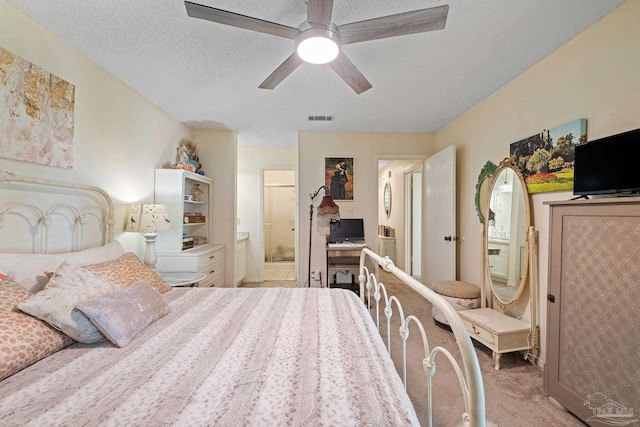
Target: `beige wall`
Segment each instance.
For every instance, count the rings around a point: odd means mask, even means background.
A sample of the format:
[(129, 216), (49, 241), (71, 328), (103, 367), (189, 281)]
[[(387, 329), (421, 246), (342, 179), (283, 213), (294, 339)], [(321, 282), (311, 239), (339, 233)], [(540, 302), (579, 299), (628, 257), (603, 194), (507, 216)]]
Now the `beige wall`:
[[(309, 242), (309, 195), (324, 184), (324, 157), (354, 157), (354, 201), (338, 201), (342, 218), (364, 218), (366, 242), (370, 248), (375, 248), (377, 232), (378, 212), (378, 159), (400, 159), (404, 156), (425, 156), (434, 153), (434, 135), (429, 133), (337, 133), (301, 132), (299, 136), (299, 228), (298, 239), (300, 251), (299, 282), (303, 287), (307, 279)], [(325, 235), (318, 231), (315, 214), (312, 230), (313, 239), (311, 269), (325, 271)], [(321, 197), (314, 200), (314, 207), (319, 205)], [(326, 284), (326, 277), (323, 277), (323, 284)]]
[(115, 235), (127, 248), (142, 255), (144, 250), (143, 236), (123, 232), (128, 204), (135, 202), (153, 202), (154, 169), (174, 159), (176, 146), (180, 139), (190, 135), (190, 130), (126, 85), (4, 1), (0, 1), (0, 46), (75, 85), (74, 170), (68, 170), (5, 159), (0, 159), (0, 168), (19, 174), (72, 182), (81, 182), (102, 187), (114, 198), (116, 213)]
[(238, 201), (237, 224), (238, 231), (249, 231), (249, 244), (247, 250), (247, 275), (245, 281), (249, 282), (262, 281), (264, 276), (264, 238), (262, 229), (263, 219), (262, 207), (263, 203), (263, 184), (262, 179), (263, 171), (272, 170), (291, 170), (297, 173), (298, 153), (297, 147), (254, 147), (238, 147), (238, 166), (237, 195)]
[[(459, 257), (460, 279), (477, 284), (481, 283), (481, 227), (476, 214), (474, 204), (475, 182), (482, 167), (488, 159), (498, 164), (500, 160), (509, 155), (509, 144), (529, 136), (579, 118), (587, 118), (589, 140), (640, 127), (640, 56), (638, 52), (640, 45), (640, 0), (628, 0), (627, 2), (528, 70), (501, 89), (436, 133), (436, 146), (438, 150), (454, 143), (457, 147), (458, 183), (458, 234), (467, 238), (460, 246)], [(545, 358), (547, 273), (548, 263), (548, 207), (542, 203), (548, 200), (565, 200), (573, 196), (571, 192), (539, 194), (532, 196), (535, 226), (539, 233), (540, 318), (542, 351), (541, 358)]]
[(214, 209), (213, 228), (213, 243), (225, 244), (225, 272), (224, 287), (233, 287), (235, 283), (234, 275), (235, 271), (236, 219), (237, 133), (232, 131), (193, 131), (193, 138), (200, 148), (200, 161), (203, 166), (203, 170), (207, 176), (214, 179), (213, 202)]

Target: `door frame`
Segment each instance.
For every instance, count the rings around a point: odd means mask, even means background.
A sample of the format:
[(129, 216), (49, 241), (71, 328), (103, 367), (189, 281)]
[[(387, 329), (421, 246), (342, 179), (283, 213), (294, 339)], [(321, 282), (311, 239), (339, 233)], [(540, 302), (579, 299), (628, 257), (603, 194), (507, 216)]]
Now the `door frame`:
[(265, 203), (264, 197), (265, 181), (264, 177), (266, 171), (293, 171), (295, 179), (294, 186), (295, 197), (294, 216), (295, 231), (294, 234), (294, 244), (296, 280), (300, 283), (298, 268), (299, 262), (299, 220), (298, 216), (299, 202), (299, 173), (296, 166), (262, 166), (260, 176), (260, 210), (259, 214), (260, 224), (260, 234), (259, 238), (260, 250), (260, 261), (258, 265), (259, 278), (261, 282), (264, 281), (265, 247), (264, 213)]
[[(400, 161), (413, 161), (420, 162), (423, 170), (422, 178), (423, 192), (426, 184), (424, 169), (426, 164), (426, 160), (431, 154), (381, 154), (374, 156), (376, 176), (376, 206), (379, 206), (381, 198), (383, 194), (384, 185), (378, 178), (379, 175), (378, 170), (379, 161), (385, 160)], [(421, 205), (422, 211), (421, 225), (424, 235), (426, 217), (425, 219), (425, 197), (422, 197)], [(424, 269), (425, 261), (425, 240), (421, 235), (421, 264)], [(406, 210), (406, 203), (401, 204), (403, 210)], [(377, 215), (378, 211), (376, 208), (376, 217), (379, 221), (379, 217)], [(406, 212), (403, 212), (403, 217), (406, 217)], [(404, 269), (402, 265), (397, 267)], [(397, 204), (393, 206), (399, 206)]]
[[(405, 264), (402, 268), (406, 272), (419, 281), (422, 279), (422, 264), (421, 262), (420, 277), (415, 276), (412, 267), (413, 263), (409, 255), (412, 254), (413, 240), (413, 236), (411, 232), (413, 229), (411, 220), (413, 217), (412, 207), (413, 197), (413, 177), (416, 171), (420, 171), (420, 182), (422, 187), (423, 182), (424, 166), (424, 161), (423, 161), (404, 171), (404, 199), (405, 205), (404, 209), (405, 247)], [(424, 214), (423, 210), (424, 206), (422, 194), (422, 191), (420, 196), (421, 218), (423, 218)], [(422, 262), (422, 243), (423, 239), (421, 233), (420, 238), (420, 257)], [(410, 187), (408, 179), (410, 175), (412, 178), (411, 182), (412, 184)], [(421, 219), (421, 226), (423, 225), (423, 221)], [(422, 234), (425, 230), (421, 230)]]

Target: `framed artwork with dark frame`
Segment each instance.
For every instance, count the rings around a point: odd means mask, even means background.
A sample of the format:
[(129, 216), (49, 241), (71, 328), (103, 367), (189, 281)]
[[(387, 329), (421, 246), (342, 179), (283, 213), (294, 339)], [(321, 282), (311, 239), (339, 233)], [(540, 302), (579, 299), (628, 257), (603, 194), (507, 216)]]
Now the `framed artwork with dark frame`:
[(331, 196), (334, 200), (349, 201), (354, 201), (354, 157), (325, 157), (325, 184)]

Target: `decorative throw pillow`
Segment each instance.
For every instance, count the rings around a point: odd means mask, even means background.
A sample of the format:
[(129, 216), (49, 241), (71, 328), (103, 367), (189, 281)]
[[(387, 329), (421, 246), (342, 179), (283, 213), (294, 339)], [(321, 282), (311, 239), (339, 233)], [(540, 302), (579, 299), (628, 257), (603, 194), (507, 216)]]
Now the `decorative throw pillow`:
[(95, 343), (104, 337), (89, 320), (80, 311), (75, 308), (79, 303), (118, 290), (115, 286), (103, 279), (96, 277), (83, 268), (65, 260), (43, 290), (20, 304), (16, 307), (24, 312), (43, 320), (73, 339), (83, 343)]
[(110, 294), (80, 303), (77, 308), (85, 314), (90, 320), (108, 339), (119, 347), (124, 347), (136, 336), (149, 325), (169, 313), (169, 306), (160, 293), (147, 282), (142, 280), (129, 287), (124, 288)]
[(0, 274), (4, 274), (11, 277), (18, 283), (28, 290), (35, 293), (41, 291), (47, 283), (50, 278), (44, 272), (53, 272), (58, 269), (62, 262), (66, 259), (80, 266), (104, 262), (118, 258), (126, 252), (122, 245), (118, 241), (114, 241), (103, 246), (87, 249), (76, 252), (53, 254), (0, 254)]
[(55, 271), (64, 260), (63, 256), (44, 254), (0, 254), (0, 273), (12, 277), (14, 281), (33, 293), (41, 291), (45, 286), (49, 279), (44, 273), (46, 271)]
[(31, 297), (33, 294), (25, 289), (10, 278), (5, 277), (0, 284), (0, 381), (43, 358), (55, 353), (73, 342), (69, 337), (51, 327), (46, 323), (34, 317), (28, 315), (16, 309), (17, 304)]
[(88, 265), (83, 267), (96, 276), (104, 279), (117, 286), (122, 288), (130, 286), (141, 280), (146, 281), (161, 293), (165, 293), (171, 290), (171, 287), (164, 282), (154, 271), (147, 266), (133, 253), (129, 252), (114, 260), (98, 264)]

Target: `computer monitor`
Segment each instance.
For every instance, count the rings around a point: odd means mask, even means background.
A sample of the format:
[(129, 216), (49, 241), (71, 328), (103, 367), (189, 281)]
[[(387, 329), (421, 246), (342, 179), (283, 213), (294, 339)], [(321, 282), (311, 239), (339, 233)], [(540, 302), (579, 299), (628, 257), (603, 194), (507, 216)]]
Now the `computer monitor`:
[(365, 242), (365, 236), (364, 231), (363, 218), (357, 219), (342, 219), (330, 225), (330, 232), (329, 241), (330, 243), (349, 242)]

